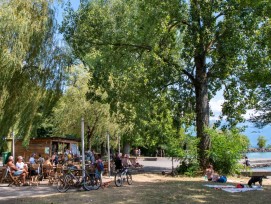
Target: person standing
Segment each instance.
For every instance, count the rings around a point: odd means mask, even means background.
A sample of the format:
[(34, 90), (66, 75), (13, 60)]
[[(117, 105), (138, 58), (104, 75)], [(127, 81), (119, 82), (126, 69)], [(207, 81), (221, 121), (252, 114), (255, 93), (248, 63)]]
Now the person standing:
[(29, 160), (30, 166), (32, 164), (36, 164), (35, 158), (36, 154), (34, 153), (33, 153), (30, 158)]
[(96, 161), (95, 164), (96, 168), (95, 173), (99, 175), (100, 177), (101, 179), (102, 177), (102, 176), (104, 169), (103, 161), (102, 161), (100, 153), (99, 155), (98, 153), (95, 157)]
[(245, 160), (243, 164), (244, 164), (245, 169), (246, 169), (250, 166), (250, 162), (247, 156), (245, 156)]
[(43, 164), (45, 160), (40, 153), (39, 156), (38, 163)]

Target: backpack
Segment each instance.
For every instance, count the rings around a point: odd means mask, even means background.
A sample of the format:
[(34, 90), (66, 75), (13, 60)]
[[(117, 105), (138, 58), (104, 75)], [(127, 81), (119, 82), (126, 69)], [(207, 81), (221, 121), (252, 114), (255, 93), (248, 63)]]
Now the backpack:
[(226, 183), (227, 181), (227, 180), (226, 176), (221, 176), (217, 181), (217, 182)]
[(97, 164), (97, 168), (99, 172), (104, 171), (104, 166), (102, 162), (100, 160)]

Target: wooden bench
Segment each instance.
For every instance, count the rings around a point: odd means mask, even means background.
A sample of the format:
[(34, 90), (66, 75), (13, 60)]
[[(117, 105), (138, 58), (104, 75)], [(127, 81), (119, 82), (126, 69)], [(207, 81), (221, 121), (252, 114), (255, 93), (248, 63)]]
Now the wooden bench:
[(144, 158), (144, 161), (157, 161), (157, 158), (155, 157), (147, 157), (149, 158)]

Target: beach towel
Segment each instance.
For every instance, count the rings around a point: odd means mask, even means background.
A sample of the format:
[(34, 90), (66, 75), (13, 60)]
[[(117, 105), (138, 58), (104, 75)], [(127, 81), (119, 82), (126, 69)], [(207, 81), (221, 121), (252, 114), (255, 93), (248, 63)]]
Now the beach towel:
[(259, 186), (254, 186), (251, 188), (247, 187), (241, 188), (237, 188), (236, 186), (232, 185), (217, 185), (208, 184), (204, 185), (204, 186), (217, 189), (220, 189), (227, 192), (234, 193), (243, 192), (250, 191), (259, 190), (263, 190), (263, 188)]
[(233, 185), (220, 185), (208, 184), (203, 185), (208, 187), (215, 188), (235, 188), (235, 186)]
[(222, 188), (222, 190), (227, 192), (234, 193), (243, 192), (250, 191), (259, 190), (263, 190), (263, 188), (258, 186), (256, 186), (252, 188), (247, 187), (249, 188), (245, 187), (246, 188)]

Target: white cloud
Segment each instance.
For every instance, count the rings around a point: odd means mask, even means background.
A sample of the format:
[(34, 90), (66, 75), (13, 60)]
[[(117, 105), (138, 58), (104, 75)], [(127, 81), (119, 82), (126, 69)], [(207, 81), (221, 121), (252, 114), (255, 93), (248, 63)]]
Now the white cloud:
[(224, 99), (218, 98), (220, 97), (216, 97), (212, 99), (211, 99), (209, 103), (210, 107), (210, 108), (212, 111), (214, 115), (215, 116), (210, 117), (210, 120), (217, 120), (218, 118), (221, 113), (222, 109), (222, 104), (224, 103)]

